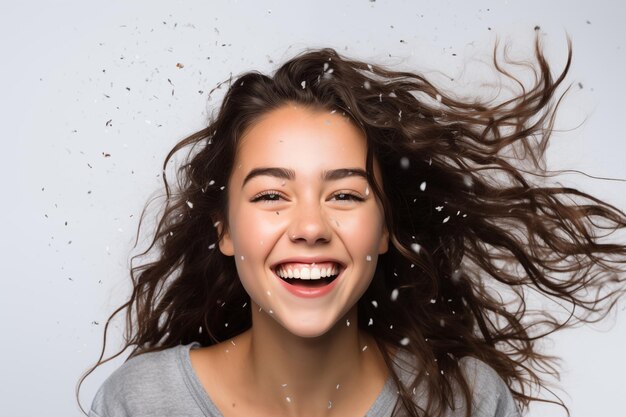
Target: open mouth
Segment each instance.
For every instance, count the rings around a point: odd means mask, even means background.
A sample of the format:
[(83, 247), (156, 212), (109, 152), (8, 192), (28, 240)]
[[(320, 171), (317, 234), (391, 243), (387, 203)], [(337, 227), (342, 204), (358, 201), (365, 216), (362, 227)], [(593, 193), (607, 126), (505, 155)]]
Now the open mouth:
[(334, 262), (323, 262), (325, 263), (303, 264), (283, 264), (277, 265), (274, 269), (274, 273), (282, 280), (290, 285), (310, 288), (323, 287), (331, 283), (339, 276), (343, 269), (343, 266)]

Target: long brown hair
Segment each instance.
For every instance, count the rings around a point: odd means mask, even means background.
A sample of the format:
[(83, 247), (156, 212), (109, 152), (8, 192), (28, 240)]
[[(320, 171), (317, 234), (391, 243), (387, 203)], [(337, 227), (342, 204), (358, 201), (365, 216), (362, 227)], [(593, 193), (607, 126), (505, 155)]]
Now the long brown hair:
[[(563, 85), (572, 57), (570, 39), (566, 66), (554, 79), (537, 37), (535, 43), (534, 84), (525, 85), (512, 76), (497, 58), (498, 47), (494, 48), (494, 66), (504, 78), (518, 82), (519, 94), (500, 102), (452, 97), (416, 73), (395, 71), (342, 56), (332, 49), (309, 50), (284, 63), (271, 77), (252, 71), (231, 80), (219, 111), (207, 127), (179, 142), (166, 157), (163, 170), (175, 154), (188, 149), (187, 158), (177, 171), (177, 187), (172, 188), (164, 175), (166, 201), (149, 248), (131, 262), (132, 293), (129, 300), (111, 314), (104, 329), (104, 345), (98, 362), (80, 379), (78, 386), (95, 368), (134, 346), (130, 357), (197, 341), (205, 347), (228, 339), (251, 327), (250, 299), (237, 277), (234, 261), (219, 252), (216, 221), (226, 222), (226, 188), (239, 138), (260, 116), (288, 102), (343, 112), (366, 134), (368, 147), (366, 166), (371, 187), (382, 202), (391, 245), (388, 252), (380, 257), (372, 284), (358, 303), (359, 327), (374, 336), (400, 392), (397, 407), (412, 416), (440, 417), (459, 393), (465, 404), (471, 404), (471, 388), (461, 372), (458, 359), (471, 355), (492, 367), (508, 385), (516, 401), (525, 408), (533, 400), (563, 403), (560, 399), (550, 400), (538, 396), (536, 388), (546, 388), (543, 375), (557, 373), (553, 358), (538, 351), (536, 341), (560, 328), (603, 318), (623, 293), (626, 245), (602, 240), (626, 226), (626, 215), (615, 207), (575, 188), (544, 186), (545, 179), (556, 174), (545, 168), (544, 155), (559, 103), (567, 90)], [(409, 350), (419, 362), (412, 386), (403, 387), (392, 366), (391, 347)], [(125, 348), (103, 361), (108, 324), (123, 309), (126, 313)], [(527, 305), (530, 290), (563, 306), (569, 313), (562, 317)], [(412, 400), (415, 387), (426, 387), (428, 402), (422, 409)], [(374, 157), (381, 166), (384, 187), (380, 190), (371, 176)], [(395, 288), (399, 296), (389, 298)]]

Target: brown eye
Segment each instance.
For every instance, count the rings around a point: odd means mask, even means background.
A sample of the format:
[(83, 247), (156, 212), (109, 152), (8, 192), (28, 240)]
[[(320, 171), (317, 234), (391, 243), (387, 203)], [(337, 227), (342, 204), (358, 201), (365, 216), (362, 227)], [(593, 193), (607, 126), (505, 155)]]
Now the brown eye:
[(275, 191), (265, 191), (256, 195), (256, 196), (251, 199), (251, 202), (266, 201), (272, 202), (277, 201), (278, 201), (282, 198), (281, 194)]
[(331, 200), (342, 201), (358, 201), (360, 202), (365, 200), (361, 197), (355, 194), (346, 192), (340, 192), (335, 194), (334, 194), (331, 199)]

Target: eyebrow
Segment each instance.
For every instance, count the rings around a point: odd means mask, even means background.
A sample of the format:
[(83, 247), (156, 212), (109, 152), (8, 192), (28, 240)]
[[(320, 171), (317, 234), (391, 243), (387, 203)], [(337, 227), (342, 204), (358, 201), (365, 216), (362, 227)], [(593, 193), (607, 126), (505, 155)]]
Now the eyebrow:
[[(242, 189), (248, 181), (257, 176), (270, 176), (282, 179), (290, 180), (294, 180), (296, 176), (294, 170), (285, 168), (273, 167), (259, 167), (251, 170), (246, 176), (243, 182)], [(324, 170), (321, 175), (322, 181), (332, 181), (341, 179), (352, 176), (358, 176), (367, 180), (367, 176), (366, 171), (360, 168), (339, 168), (341, 169)]]

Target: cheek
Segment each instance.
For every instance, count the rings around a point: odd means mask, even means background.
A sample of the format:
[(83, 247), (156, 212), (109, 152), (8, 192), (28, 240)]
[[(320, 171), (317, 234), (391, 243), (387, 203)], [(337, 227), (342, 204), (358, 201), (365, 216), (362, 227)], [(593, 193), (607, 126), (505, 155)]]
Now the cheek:
[(230, 222), (233, 243), (236, 255), (242, 255), (252, 258), (258, 258), (266, 255), (269, 250), (281, 233), (281, 231), (284, 227), (287, 219), (283, 214), (278, 214), (274, 211), (262, 211), (244, 207), (235, 212), (231, 213)]
[(372, 207), (367, 210), (362, 210), (355, 212), (347, 212), (334, 215), (331, 220), (338, 234), (344, 242), (356, 256), (365, 256), (370, 255), (373, 257), (377, 256), (379, 243), (383, 232), (383, 219), (379, 209), (375, 207)]

